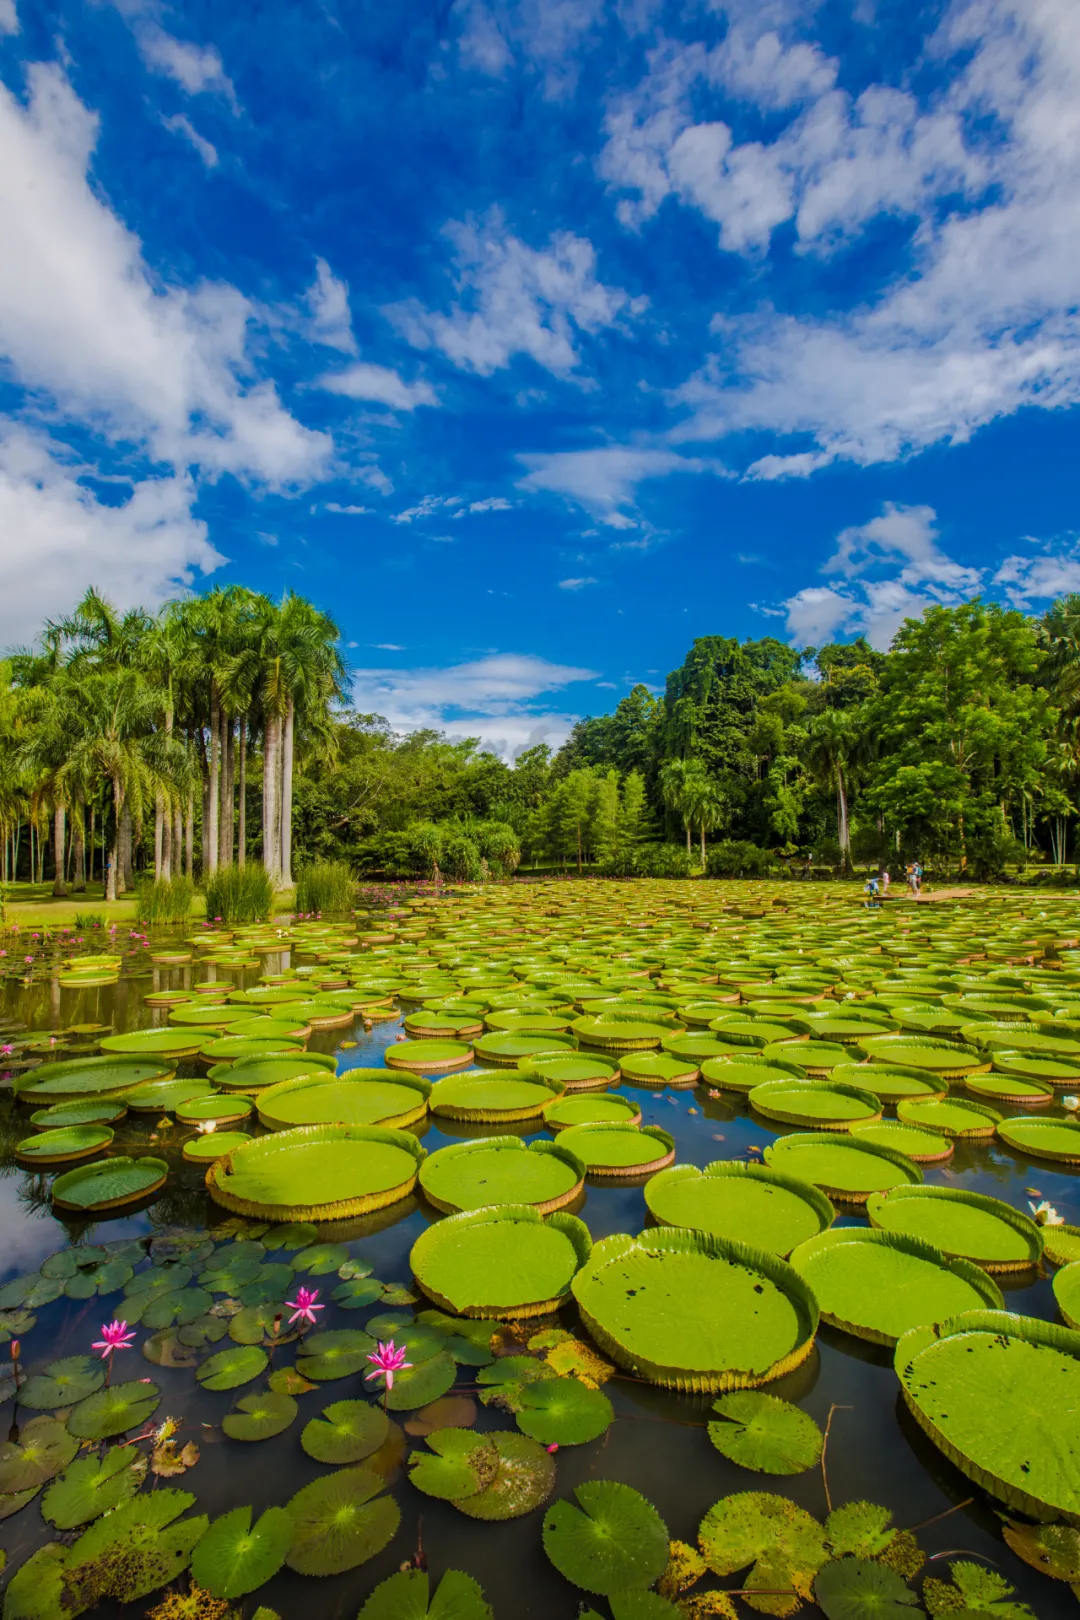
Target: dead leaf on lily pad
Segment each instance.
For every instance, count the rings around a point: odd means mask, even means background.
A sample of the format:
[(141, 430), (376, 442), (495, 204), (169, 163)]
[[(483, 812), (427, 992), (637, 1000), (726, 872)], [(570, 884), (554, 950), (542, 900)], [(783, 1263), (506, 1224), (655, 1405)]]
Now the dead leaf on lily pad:
[(1080, 1530), (1064, 1524), (1040, 1525), (1008, 1520), (1003, 1527), (1003, 1536), (1008, 1546), (1023, 1560), (1042, 1573), (1056, 1579), (1072, 1582), (1080, 1581)]
[(150, 1461), (150, 1467), (153, 1473), (161, 1477), (173, 1477), (184, 1473), (198, 1462), (200, 1454), (199, 1447), (193, 1442), (186, 1443), (182, 1448), (178, 1448), (174, 1440), (166, 1439), (153, 1450)]
[(597, 1388), (611, 1379), (615, 1372), (614, 1366), (605, 1360), (587, 1343), (571, 1337), (555, 1346), (545, 1354), (544, 1360), (558, 1375), (575, 1377), (589, 1388)]
[(686, 1591), (700, 1580), (708, 1568), (705, 1560), (698, 1550), (687, 1543), (679, 1540), (672, 1540), (669, 1545), (669, 1561), (657, 1585), (658, 1592), (664, 1597), (673, 1598)]

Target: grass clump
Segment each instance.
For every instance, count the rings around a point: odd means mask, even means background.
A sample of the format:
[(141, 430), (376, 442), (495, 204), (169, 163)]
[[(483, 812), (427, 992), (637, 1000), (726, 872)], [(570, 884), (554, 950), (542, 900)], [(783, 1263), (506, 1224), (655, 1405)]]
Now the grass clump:
[(148, 924), (172, 924), (186, 921), (191, 912), (195, 886), (187, 876), (178, 875), (171, 878), (148, 882), (140, 886), (137, 901), (137, 921)]
[(84, 911), (76, 911), (74, 918), (74, 928), (82, 931), (101, 928), (105, 926), (106, 918), (104, 913)]
[(325, 861), (316, 863), (304, 869), (298, 878), (295, 901), (296, 911), (305, 914), (321, 914), (345, 912), (351, 910), (356, 898), (356, 881), (348, 864), (338, 861)]
[(262, 865), (247, 864), (241, 867), (235, 865), (223, 866), (208, 876), (206, 883), (206, 917), (212, 921), (220, 921), (226, 926), (251, 923), (267, 919), (272, 911), (274, 892), (272, 879)]

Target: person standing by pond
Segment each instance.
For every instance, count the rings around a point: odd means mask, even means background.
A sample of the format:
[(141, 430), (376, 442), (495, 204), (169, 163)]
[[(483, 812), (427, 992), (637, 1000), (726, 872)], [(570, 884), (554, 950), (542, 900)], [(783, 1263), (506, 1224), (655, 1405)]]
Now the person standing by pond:
[(887, 868), (882, 868), (880, 874), (881, 890), (883, 898), (888, 898), (891, 879), (890, 874)]

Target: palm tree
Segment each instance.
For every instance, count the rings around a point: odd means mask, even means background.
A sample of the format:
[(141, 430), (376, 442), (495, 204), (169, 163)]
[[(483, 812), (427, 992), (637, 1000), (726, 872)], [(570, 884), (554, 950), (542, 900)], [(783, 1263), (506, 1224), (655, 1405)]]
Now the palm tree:
[(692, 830), (689, 803), (693, 785), (688, 790), (687, 777), (691, 762), (683, 759), (669, 759), (663, 764), (659, 773), (660, 792), (665, 806), (683, 820), (685, 830), (687, 854), (691, 854), (691, 844)]
[(841, 869), (846, 872), (851, 868), (851, 844), (848, 794), (850, 778), (861, 734), (853, 710), (827, 708), (811, 718), (805, 728), (805, 749), (808, 768), (820, 786), (835, 790), (837, 810), (837, 835), (841, 858)]
[(685, 777), (684, 792), (688, 811), (692, 820), (698, 823), (700, 838), (700, 857), (702, 871), (706, 866), (706, 831), (713, 831), (725, 821), (728, 811), (727, 800), (715, 782), (708, 777), (703, 765), (697, 761), (692, 761)]

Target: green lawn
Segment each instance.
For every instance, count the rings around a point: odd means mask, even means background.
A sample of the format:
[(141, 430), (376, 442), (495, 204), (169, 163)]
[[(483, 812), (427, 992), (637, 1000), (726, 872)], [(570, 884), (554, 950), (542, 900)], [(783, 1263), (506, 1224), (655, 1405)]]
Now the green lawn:
[[(108, 923), (133, 923), (136, 919), (136, 899), (134, 891), (113, 902), (104, 901), (104, 889), (100, 883), (89, 885), (85, 892), (61, 898), (53, 898), (51, 882), (39, 885), (23, 882), (7, 885), (4, 896), (5, 902), (4, 913), (7, 926), (60, 927), (75, 924), (77, 913), (100, 915)], [(285, 890), (275, 897), (274, 908), (277, 913), (292, 911), (294, 890)], [(205, 916), (204, 896), (196, 891), (190, 916), (197, 921)]]

